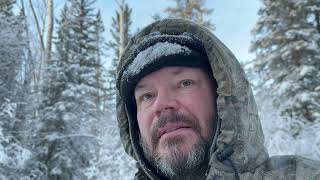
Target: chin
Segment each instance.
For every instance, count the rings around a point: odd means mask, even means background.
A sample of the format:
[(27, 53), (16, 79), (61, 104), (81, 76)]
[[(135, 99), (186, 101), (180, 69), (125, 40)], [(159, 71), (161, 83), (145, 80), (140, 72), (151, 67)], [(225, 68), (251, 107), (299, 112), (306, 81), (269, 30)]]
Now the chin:
[(199, 168), (203, 163), (207, 161), (209, 150), (210, 143), (209, 143), (203, 139), (198, 140), (200, 141), (194, 141), (197, 143), (193, 143), (187, 138), (182, 138), (178, 138), (168, 139), (165, 144), (161, 145), (166, 145), (162, 150), (155, 154), (153, 161), (156, 167), (168, 176), (179, 175), (185, 175), (189, 173), (193, 170)]
[(167, 138), (160, 142), (161, 143), (159, 147), (159, 154), (162, 154), (169, 157), (171, 156), (175, 156), (176, 158), (177, 154), (175, 153), (179, 153), (180, 154), (179, 157), (181, 158), (185, 156), (188, 156), (188, 153), (191, 152), (195, 145), (197, 144), (198, 140), (197, 138), (197, 140), (193, 138), (186, 137), (182, 135), (178, 135), (180, 136), (170, 137), (172, 138)]

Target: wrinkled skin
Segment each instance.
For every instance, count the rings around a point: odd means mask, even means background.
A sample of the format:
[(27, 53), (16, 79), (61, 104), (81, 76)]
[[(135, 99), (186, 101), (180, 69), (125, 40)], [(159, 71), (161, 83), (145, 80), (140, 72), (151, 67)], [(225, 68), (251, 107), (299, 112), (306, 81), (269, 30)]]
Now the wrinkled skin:
[[(132, 52), (134, 52), (136, 46), (143, 41), (146, 36), (156, 32), (170, 36), (177, 36), (185, 32), (189, 33), (201, 41), (207, 54), (217, 86), (216, 92), (218, 96), (216, 100), (217, 108), (218, 129), (215, 134), (212, 143), (209, 154), (210, 158), (208, 165), (207, 179), (217, 179), (230, 180), (235, 179), (236, 171), (240, 179), (252, 179), (256, 180), (268, 179), (272, 180), (285, 179), (320, 179), (320, 163), (297, 156), (285, 156), (269, 157), (266, 149), (264, 146), (264, 137), (257, 109), (249, 83), (241, 66), (237, 60), (227, 47), (222, 43), (207, 29), (187, 20), (177, 19), (165, 19), (156, 22), (148, 26), (135, 36), (131, 40), (122, 55), (118, 69), (118, 79), (117, 86), (120, 90), (121, 77), (129, 62), (127, 62)], [(139, 126), (137, 122), (136, 109), (129, 104), (126, 104), (120, 95), (117, 102), (117, 113), (121, 139), (127, 153), (134, 158), (137, 162), (138, 171), (135, 176), (135, 179), (167, 179), (151, 165), (149, 161), (144, 155), (139, 139), (140, 135)], [(221, 153), (229, 151), (234, 153), (228, 153), (227, 159), (217, 159)]]

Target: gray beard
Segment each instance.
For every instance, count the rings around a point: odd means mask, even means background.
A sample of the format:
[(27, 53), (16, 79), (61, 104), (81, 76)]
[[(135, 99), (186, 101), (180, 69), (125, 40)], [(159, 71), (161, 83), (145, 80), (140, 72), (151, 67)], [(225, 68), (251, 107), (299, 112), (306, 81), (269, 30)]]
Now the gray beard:
[(199, 142), (193, 146), (191, 151), (186, 153), (180, 153), (183, 152), (180, 148), (179, 144), (183, 143), (187, 140), (182, 137), (178, 136), (177, 137), (170, 139), (165, 142), (165, 147), (170, 149), (168, 153), (164, 154), (160, 154), (156, 152), (153, 154), (149, 149), (141, 136), (140, 139), (140, 144), (143, 150), (145, 157), (159, 170), (166, 176), (172, 179), (195, 179), (193, 178), (199, 179), (199, 177), (205, 174), (207, 167), (209, 159), (209, 151), (211, 142), (207, 140), (200, 136)]

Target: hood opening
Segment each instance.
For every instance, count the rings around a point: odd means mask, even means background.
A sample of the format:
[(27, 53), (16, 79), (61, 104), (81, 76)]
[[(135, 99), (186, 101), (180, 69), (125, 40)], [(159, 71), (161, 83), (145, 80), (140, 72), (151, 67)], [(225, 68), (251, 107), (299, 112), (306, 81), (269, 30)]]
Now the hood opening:
[[(143, 156), (142, 149), (139, 144), (139, 130), (136, 119), (136, 113), (135, 102), (126, 101), (124, 93), (125, 86), (122, 84), (126, 79), (122, 78), (125, 70), (139, 52), (144, 50), (152, 44), (157, 42), (161, 39), (165, 43), (165, 36), (175, 37), (179, 36), (184, 37), (184, 41), (180, 40), (181, 43), (189, 42), (190, 37), (195, 37), (199, 42), (199, 48), (206, 53), (210, 66), (212, 70), (212, 74), (217, 83), (218, 89), (217, 107), (218, 121), (215, 136), (210, 151), (209, 173), (219, 172), (234, 173), (234, 168), (223, 163), (216, 159), (217, 154), (225, 149), (227, 145), (231, 146), (234, 152), (229, 157), (239, 173), (252, 171), (258, 166), (262, 164), (268, 157), (266, 149), (263, 145), (264, 143), (264, 138), (256, 106), (251, 89), (240, 64), (228, 48), (207, 29), (187, 20), (177, 19), (165, 19), (154, 23), (145, 28), (130, 41), (121, 58), (118, 70), (117, 86), (120, 96), (117, 103), (117, 112), (121, 138), (122, 142), (126, 148), (126, 152), (135, 158), (138, 163), (139, 172), (152, 179), (164, 179), (151, 164)], [(153, 42), (153, 38), (158, 39)], [(187, 35), (192, 33), (192, 36)]]

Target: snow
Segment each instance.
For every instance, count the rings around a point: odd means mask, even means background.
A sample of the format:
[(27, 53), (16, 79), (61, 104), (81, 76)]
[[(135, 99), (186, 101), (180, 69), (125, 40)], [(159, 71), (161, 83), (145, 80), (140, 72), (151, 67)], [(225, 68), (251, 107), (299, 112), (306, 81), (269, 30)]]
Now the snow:
[(191, 50), (187, 47), (186, 46), (182, 46), (176, 43), (164, 42), (159, 42), (154, 45), (150, 47), (149, 47), (145, 50), (140, 52), (137, 56), (129, 65), (125, 71), (123, 75), (123, 77), (131, 77), (140, 73), (143, 68), (149, 64), (150, 64), (159, 58), (164, 56), (168, 56), (181, 53), (185, 53), (190, 54)]
[(300, 97), (299, 98), (302, 102), (311, 101), (312, 99), (312, 98), (309, 93), (305, 92), (304, 92), (299, 95)]
[[(16, 81), (17, 75), (28, 68), (21, 60), (27, 42), (24, 38), (21, 21), (15, 17), (6, 18), (0, 15), (0, 64), (1, 75), (0, 90), (0, 164), (1, 168), (0, 179), (35, 179), (43, 174), (48, 165), (35, 161), (38, 152), (46, 154), (52, 151), (54, 146), (59, 147), (54, 154), (53, 159), (57, 158), (51, 173), (59, 175), (63, 173), (63, 165), (76, 167), (78, 172), (83, 172), (88, 179), (96, 179), (100, 180), (109, 179), (132, 179), (136, 170), (135, 161), (125, 153), (121, 141), (114, 111), (110, 110), (95, 119), (96, 108), (94, 102), (90, 100), (90, 95), (96, 93), (97, 89), (92, 87), (95, 82), (95, 68), (80, 66), (78, 61), (84, 56), (73, 52), (69, 54), (75, 59), (72, 65), (65, 62), (62, 68), (69, 74), (56, 70), (55, 79), (49, 83), (50, 88), (58, 87), (50, 90), (53, 97), (47, 97), (48, 101), (54, 99), (51, 107), (47, 107), (43, 114), (35, 110), (39, 104), (32, 104), (35, 100), (26, 101), (26, 106), (35, 108), (31, 112), (27, 111), (19, 112), (20, 104), (20, 99), (14, 99), (6, 94), (14, 94), (21, 86), (8, 90), (3, 84)], [(316, 108), (320, 106), (318, 97), (320, 92), (318, 64), (312, 62), (320, 59), (319, 55), (309, 57), (306, 52), (311, 51), (315, 54), (319, 54), (319, 44), (320, 36), (318, 32), (307, 27), (302, 27), (297, 23), (292, 24), (283, 36), (280, 31), (286, 28), (274, 14), (270, 14), (259, 20), (259, 24), (270, 23), (275, 29), (256, 26), (254, 31), (262, 30), (262, 34), (256, 34), (255, 39), (261, 44), (259, 57), (263, 57), (261, 64), (268, 64), (262, 69), (270, 72), (270, 62), (274, 60), (286, 60), (291, 58), (293, 50), (301, 50), (302, 62), (298, 69), (290, 69), (286, 71), (286, 67), (275, 64), (280, 70), (274, 74), (288, 78), (279, 84), (275, 78), (265, 78), (255, 74), (250, 82), (257, 84), (265, 80), (263, 86), (255, 86), (260, 89), (259, 93), (255, 92), (265, 138), (265, 145), (271, 155), (300, 155), (320, 161), (320, 111), (311, 112), (316, 119), (312, 122), (301, 121), (298, 117), (288, 118), (282, 117), (281, 110), (291, 107), (300, 107), (304, 104), (298, 102), (312, 102)], [(130, 76), (140, 73), (143, 68), (162, 56), (168, 56), (180, 53), (191, 53), (190, 49), (175, 43), (160, 42), (139, 53), (124, 73), (124, 76)], [(95, 165), (82, 169), (75, 160), (79, 157), (90, 157), (89, 161)], [(298, 91), (290, 98), (286, 96), (287, 92), (296, 90), (300, 88), (298, 81), (302, 82), (305, 88), (312, 85), (313, 92), (304, 90)], [(155, 32), (146, 37), (142, 41), (147, 41), (151, 38), (165, 36), (159, 32)], [(33, 115), (24, 119), (19, 119), (18, 115), (25, 112)], [(279, 44), (274, 44), (273, 41), (285, 42), (289, 40), (292, 42), (283, 47)], [(45, 132), (46, 128), (50, 129), (54, 125), (60, 125), (54, 132)], [(320, 10), (320, 6), (308, 5), (309, 9), (313, 11)], [(82, 153), (75, 156), (70, 152), (73, 148)], [(281, 1), (276, 1), (272, 7), (277, 7), (281, 5)], [(31, 88), (35, 85), (42, 86), (45, 85), (32, 81)], [(62, 143), (53, 146), (43, 145), (54, 142)], [(26, 170), (30, 170), (30, 174), (25, 175), (20, 173)], [(303, 1), (294, 0), (303, 8)], [(187, 34), (181, 34), (185, 38), (192, 38)], [(254, 70), (254, 63), (247, 66)], [(293, 11), (289, 13), (293, 17), (297, 17)], [(95, 151), (99, 151), (99, 156), (94, 156)], [(21, 120), (27, 127), (20, 126)], [(268, 34), (274, 35), (274, 37), (264, 37)], [(56, 67), (52, 66), (48, 68), (52, 71)], [(72, 141), (73, 147), (66, 145)], [(303, 77), (316, 77), (308, 80)], [(39, 88), (40, 93), (47, 93)], [(38, 41), (29, 40), (33, 44)], [(35, 95), (27, 98), (33, 99), (37, 94)], [(43, 127), (43, 131), (35, 132)], [(34, 151), (36, 145), (41, 146)], [(38, 165), (30, 166), (30, 162)], [(66, 133), (59, 132), (67, 129)], [(82, 39), (81, 43), (88, 43)], [(38, 120), (44, 118), (43, 123)], [(22, 138), (31, 138), (26, 141)], [(11, 173), (16, 175), (10, 178)], [(57, 94), (62, 96), (54, 98)], [(76, 84), (81, 80), (82, 84)], [(81, 179), (79, 176), (73, 179)]]
[(286, 81), (282, 83), (278, 86), (278, 93), (281, 94), (282, 94), (288, 90), (291, 86), (292, 82), (288, 81)]
[(0, 117), (3, 116), (7, 115), (8, 116), (10, 117), (8, 118), (12, 118), (16, 115), (15, 114), (17, 106), (16, 103), (10, 103), (10, 100), (9, 99), (5, 99), (5, 103), (2, 104), (0, 108), (1, 112), (0, 110)]
[[(2, 144), (1, 142), (0, 146), (0, 164), (7, 164), (9, 158), (5, 152), (5, 148)], [(2, 132), (3, 131), (1, 127), (0, 128), (0, 141), (2, 142), (6, 142), (7, 141)]]
[(303, 65), (301, 68), (300, 72), (300, 76), (304, 76), (308, 74), (308, 73), (313, 71), (315, 68), (313, 66)]
[[(299, 155), (316, 160), (320, 160), (320, 122), (310, 123), (304, 123), (298, 119), (288, 119), (281, 117), (281, 108), (276, 107), (273, 102), (273, 98), (277, 98), (267, 94), (270, 92), (263, 92), (256, 95), (256, 99), (259, 110), (260, 117), (265, 137), (265, 145), (268, 150), (270, 156), (281, 155)], [(293, 102), (287, 102), (289, 104)]]

